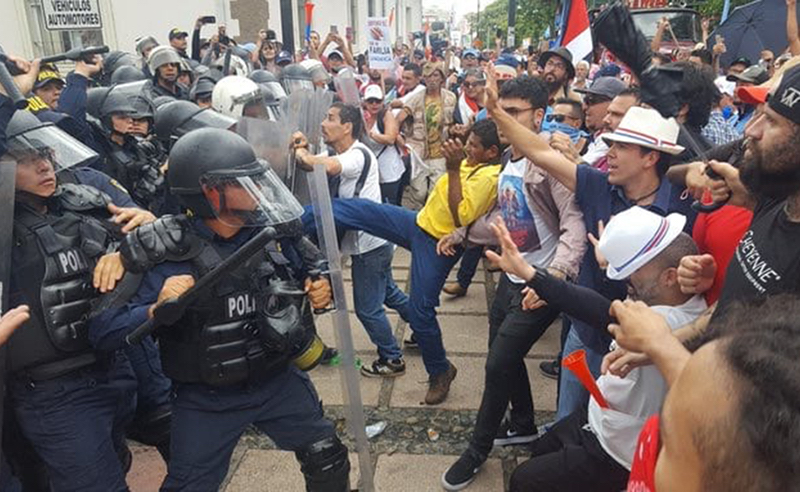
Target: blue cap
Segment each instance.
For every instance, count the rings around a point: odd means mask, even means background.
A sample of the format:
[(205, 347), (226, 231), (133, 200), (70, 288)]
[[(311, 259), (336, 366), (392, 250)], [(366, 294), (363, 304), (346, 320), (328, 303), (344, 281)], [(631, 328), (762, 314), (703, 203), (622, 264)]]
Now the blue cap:
[(621, 67), (613, 63), (610, 63), (600, 68), (595, 77), (618, 77), (621, 72)]
[(477, 50), (473, 48), (469, 48), (462, 51), (462, 58), (466, 56), (470, 55), (476, 58), (480, 58), (480, 52)]
[(519, 62), (513, 55), (507, 54), (503, 54), (496, 60), (495, 65), (505, 65), (511, 67), (515, 69), (519, 67)]
[(285, 50), (281, 50), (277, 55), (275, 59), (275, 63), (277, 64), (284, 63), (291, 63), (292, 61), (292, 55), (287, 51)]

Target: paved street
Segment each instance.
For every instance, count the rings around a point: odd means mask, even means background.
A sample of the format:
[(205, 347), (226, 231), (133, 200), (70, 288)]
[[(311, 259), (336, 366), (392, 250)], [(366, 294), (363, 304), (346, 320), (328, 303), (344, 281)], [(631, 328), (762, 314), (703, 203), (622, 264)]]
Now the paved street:
[[(369, 424), (384, 420), (388, 424), (384, 433), (372, 440), (376, 491), (440, 491), (440, 476), (466, 447), (482, 392), (488, 328), (487, 313), (497, 275), (486, 272), (481, 266), (466, 297), (454, 300), (443, 296), (438, 313), (448, 355), (459, 371), (448, 398), (442, 405), (431, 407), (421, 404), (426, 390), (426, 375), (418, 352), (406, 351), (407, 372), (404, 376), (391, 380), (361, 378), (361, 390)], [(260, 491), (301, 492), (305, 490), (299, 467), (292, 453), (277, 451), (268, 439), (253, 432), (247, 432), (236, 449), (223, 490), (227, 492)], [(554, 356), (558, 349), (560, 321), (557, 321), (529, 353), (527, 360), (539, 425), (551, 420), (555, 410), (556, 383), (540, 375), (537, 363)], [(476, 480), (467, 490), (471, 492), (502, 491), (516, 463), (524, 455), (517, 449), (495, 449)], [(128, 479), (133, 492), (156, 491), (165, 471), (163, 463), (155, 450), (139, 446), (134, 448), (134, 464)], [(327, 412), (343, 429), (341, 388), (336, 367), (318, 367), (311, 374)], [(368, 364), (375, 356), (375, 351), (355, 316), (351, 315), (354, 342), (359, 358)], [(398, 248), (394, 261), (396, 282), (407, 289), (409, 253)], [(318, 330), (327, 343), (334, 344), (330, 316), (318, 319)], [(410, 329), (393, 314), (398, 339), (407, 337)], [(352, 454), (352, 486), (357, 486), (358, 458)], [(348, 305), (352, 311), (352, 298), (348, 296)], [(352, 294), (348, 280), (347, 291)], [(344, 277), (349, 280), (349, 269)]]

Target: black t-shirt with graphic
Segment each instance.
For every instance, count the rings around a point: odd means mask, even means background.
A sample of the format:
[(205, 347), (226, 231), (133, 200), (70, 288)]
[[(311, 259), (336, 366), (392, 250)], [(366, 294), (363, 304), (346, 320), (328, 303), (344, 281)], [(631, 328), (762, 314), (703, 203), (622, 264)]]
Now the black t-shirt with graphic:
[(732, 302), (762, 299), (767, 296), (782, 293), (800, 293), (800, 223), (790, 222), (784, 208), (786, 200), (763, 200), (756, 206), (750, 227), (743, 236), (728, 267), (724, 284), (714, 317), (720, 315)]

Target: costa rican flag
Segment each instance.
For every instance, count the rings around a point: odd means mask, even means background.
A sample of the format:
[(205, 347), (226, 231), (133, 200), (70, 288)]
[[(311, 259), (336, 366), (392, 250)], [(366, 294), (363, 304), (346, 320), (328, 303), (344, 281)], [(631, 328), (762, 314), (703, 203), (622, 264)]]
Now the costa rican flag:
[(572, 54), (575, 63), (593, 52), (593, 48), (592, 37), (587, 8), (585, 0), (565, 0), (563, 6), (561, 27), (561, 37), (557, 45), (566, 47)]

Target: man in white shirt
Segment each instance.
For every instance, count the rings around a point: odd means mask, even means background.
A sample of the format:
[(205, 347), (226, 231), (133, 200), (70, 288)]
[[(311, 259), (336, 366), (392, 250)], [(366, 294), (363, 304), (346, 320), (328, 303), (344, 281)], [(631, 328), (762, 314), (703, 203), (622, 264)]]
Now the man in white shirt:
[[(342, 253), (351, 255), (354, 302), (356, 314), (378, 350), (378, 359), (361, 368), (362, 375), (369, 377), (395, 377), (405, 373), (405, 365), (401, 351), (384, 310), (384, 305), (396, 310), (404, 320), (408, 320), (408, 298), (396, 285), (392, 276), (391, 264), (394, 246), (385, 240), (356, 230), (345, 233), (341, 243)], [(336, 155), (312, 155), (307, 149), (307, 141), (301, 133), (296, 133), (293, 137), (298, 164), (308, 169), (316, 165), (324, 166), (328, 174), (340, 177), (338, 198), (364, 198), (381, 204), (378, 163), (374, 153), (357, 139), (363, 131), (362, 117), (359, 108), (336, 102), (329, 110), (322, 124), (322, 133), (325, 143), (336, 151)]]
[[(608, 406), (604, 408), (594, 399), (585, 407), (560, 420), (545, 434), (531, 444), (532, 458), (518, 467), (512, 475), (509, 490), (616, 491), (625, 489), (640, 429), (649, 416), (659, 412), (668, 387), (656, 368), (649, 366), (635, 369), (623, 379), (609, 374), (598, 377), (597, 385)], [(598, 242), (592, 235), (599, 264), (606, 265), (607, 276), (613, 280), (627, 279), (629, 298), (647, 303), (664, 316), (673, 331), (696, 318), (708, 308), (702, 296), (683, 293), (677, 280), (677, 269), (683, 256), (694, 254), (696, 246), (690, 237), (682, 231), (686, 218), (678, 213), (663, 217), (639, 207), (633, 207), (614, 216)], [(611, 301), (590, 289), (566, 283), (530, 266), (518, 251), (507, 229), (503, 226), (495, 226), (503, 248), (502, 258), (487, 252), (488, 257), (499, 260), (503, 269), (523, 277), (532, 291), (523, 303), (544, 301), (554, 308), (562, 310), (597, 329), (605, 329), (611, 321), (607, 312)]]

